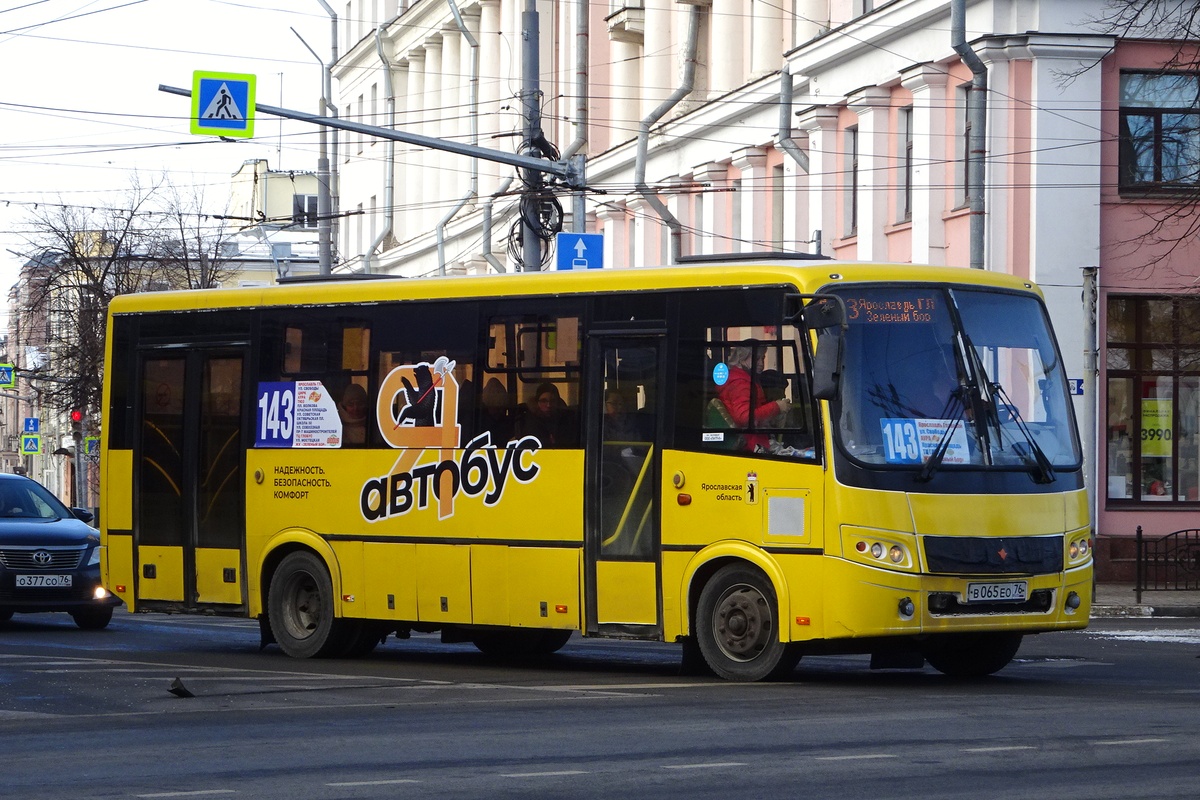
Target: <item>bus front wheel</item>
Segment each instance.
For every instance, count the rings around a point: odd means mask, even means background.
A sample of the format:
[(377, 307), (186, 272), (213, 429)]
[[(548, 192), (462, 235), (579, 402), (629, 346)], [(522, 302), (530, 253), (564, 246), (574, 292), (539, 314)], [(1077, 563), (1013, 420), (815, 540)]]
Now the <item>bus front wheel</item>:
[(777, 598), (772, 584), (760, 570), (744, 565), (734, 564), (723, 567), (706, 583), (699, 597), (695, 626), (696, 642), (705, 661), (718, 676), (733, 681), (755, 681), (781, 678), (791, 673), (799, 661), (800, 653), (797, 647), (780, 641)]
[(1022, 641), (1022, 635), (1017, 633), (970, 633), (946, 635), (935, 640), (925, 648), (924, 655), (930, 666), (949, 677), (960, 678), (972, 678), (990, 675), (1007, 666), (1016, 654)]
[(272, 632), (277, 642), (287, 655), (297, 658), (326, 657), (338, 654), (345, 642), (342, 627), (334, 616), (332, 581), (324, 564), (315, 554), (298, 550), (285, 557), (271, 578), (268, 594), (268, 616)]

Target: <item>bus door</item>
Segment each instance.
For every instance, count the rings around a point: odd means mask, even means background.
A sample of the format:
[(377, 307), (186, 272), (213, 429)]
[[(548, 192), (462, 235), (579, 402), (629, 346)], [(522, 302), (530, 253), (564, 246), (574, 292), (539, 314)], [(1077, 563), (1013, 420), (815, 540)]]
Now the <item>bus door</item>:
[(658, 336), (600, 335), (589, 337), (587, 419), (585, 515), (585, 564), (587, 629), (588, 633), (653, 638), (661, 637), (660, 568), (659, 448), (662, 415), (661, 396), (664, 339)]
[(246, 348), (225, 345), (144, 350), (139, 358), (141, 392), (137, 402), (138, 430), (134, 455), (134, 544), (136, 555), (135, 590), (138, 603), (149, 608), (195, 610), (244, 610), (246, 602), (244, 535), (244, 461), (242, 431)]

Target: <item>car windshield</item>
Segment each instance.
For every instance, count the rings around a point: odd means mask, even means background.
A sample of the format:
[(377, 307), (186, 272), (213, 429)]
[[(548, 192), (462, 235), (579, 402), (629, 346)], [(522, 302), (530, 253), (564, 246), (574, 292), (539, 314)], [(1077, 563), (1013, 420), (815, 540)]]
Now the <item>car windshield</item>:
[(848, 315), (842, 390), (837, 431), (843, 450), (860, 463), (917, 467), (925, 477), (942, 465), (1031, 469), (1041, 480), (1053, 480), (1053, 469), (1075, 467), (1081, 462), (1065, 374), (1042, 303), (1032, 295), (987, 290), (922, 286), (840, 287)]
[(21, 480), (0, 481), (0, 520), (9, 519), (60, 519), (73, 517), (71, 512), (55, 497), (46, 489), (33, 481)]

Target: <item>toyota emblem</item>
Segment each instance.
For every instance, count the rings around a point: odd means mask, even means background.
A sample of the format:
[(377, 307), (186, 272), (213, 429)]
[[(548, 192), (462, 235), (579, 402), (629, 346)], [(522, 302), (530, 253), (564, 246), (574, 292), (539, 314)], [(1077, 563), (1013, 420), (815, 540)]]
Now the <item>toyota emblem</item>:
[(32, 558), (35, 563), (41, 566), (45, 566), (50, 564), (52, 560), (52, 556), (51, 553), (45, 550), (38, 550), (33, 553)]

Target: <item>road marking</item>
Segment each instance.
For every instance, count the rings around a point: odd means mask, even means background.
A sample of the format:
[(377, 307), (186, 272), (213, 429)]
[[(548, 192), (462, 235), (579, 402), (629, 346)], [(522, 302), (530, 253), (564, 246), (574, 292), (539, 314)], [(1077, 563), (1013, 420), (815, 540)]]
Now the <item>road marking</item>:
[(223, 794), (231, 794), (236, 793), (236, 790), (226, 789), (215, 789), (213, 790), (179, 791), (171, 792), (140, 794), (134, 796), (144, 798), (190, 797)]
[(329, 787), (351, 787), (378, 786), (402, 784), (415, 784), (421, 782), (413, 779), (387, 779), (385, 780), (342, 782), (332, 782), (324, 784)]
[(860, 755), (824, 756), (815, 757), (815, 760), (830, 761), (870, 760), (873, 759), (891, 759), (900, 757), (894, 754), (862, 754)]
[(681, 765), (664, 765), (663, 769), (675, 769), (679, 770), (692, 769), (704, 769), (748, 766), (748, 764), (743, 762), (714, 762), (710, 763), (685, 764)]
[(991, 747), (965, 748), (961, 752), (979, 753), (1000, 752), (1028, 750), (1036, 749), (1032, 746), (995, 746)]
[(567, 770), (562, 771), (535, 772), (525, 773), (512, 773), (502, 774), (501, 777), (512, 778), (545, 777), (549, 777), (572, 776), (589, 774), (585, 771)]
[(1146, 738), (1100, 741), (1094, 741), (1090, 743), (1094, 746), (1118, 746), (1144, 744), (1150, 744), (1168, 742), (1167, 738), (1152, 738), (1148, 737)]

